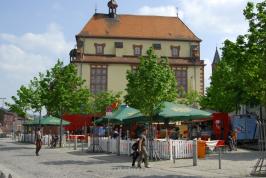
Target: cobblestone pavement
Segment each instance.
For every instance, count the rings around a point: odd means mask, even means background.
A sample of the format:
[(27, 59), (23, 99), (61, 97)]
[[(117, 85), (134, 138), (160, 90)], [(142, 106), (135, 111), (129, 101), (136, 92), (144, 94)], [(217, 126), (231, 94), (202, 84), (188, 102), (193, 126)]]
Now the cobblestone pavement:
[(131, 158), (127, 156), (119, 156), (100, 153), (83, 153), (69, 148), (53, 149), (43, 148), (40, 152), (40, 157), (35, 156), (34, 144), (24, 144), (15, 142), (9, 139), (0, 139), (0, 170), (7, 174), (11, 173), (13, 178), (129, 178), (134, 177), (151, 178), (155, 177), (156, 178), (193, 177), (249, 177), (249, 174), (256, 161), (256, 158), (258, 153), (253, 151), (239, 150), (235, 152), (224, 153), (222, 156), (222, 169), (218, 169), (218, 164), (217, 155), (214, 154), (208, 155), (206, 159), (198, 160), (198, 166), (192, 166), (192, 159), (180, 159), (176, 160), (175, 164), (171, 161), (159, 161), (150, 163), (151, 168), (131, 168)]

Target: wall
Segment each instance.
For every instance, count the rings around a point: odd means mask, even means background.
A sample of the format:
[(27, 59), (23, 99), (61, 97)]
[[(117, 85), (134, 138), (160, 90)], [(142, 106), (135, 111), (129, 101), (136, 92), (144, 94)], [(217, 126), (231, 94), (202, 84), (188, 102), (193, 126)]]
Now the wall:
[[(87, 38), (86, 37), (84, 47), (85, 45), (84, 53), (87, 54), (95, 54), (95, 43), (101, 44), (105, 43), (104, 54), (109, 55), (113, 55), (122, 56), (124, 55), (131, 56), (134, 54), (133, 51), (133, 45), (142, 45), (142, 54), (146, 54), (145, 53), (149, 47), (151, 47), (153, 43), (160, 43), (161, 45), (161, 50), (155, 50), (155, 53), (160, 56), (165, 56), (170, 57), (171, 55), (171, 45), (176, 46), (180, 46), (180, 57), (190, 57), (190, 45), (194, 44), (198, 44), (196, 43), (189, 42), (183, 41), (167, 41), (147, 40), (143, 40), (115, 39), (103, 39), (91, 38)], [(121, 50), (116, 50), (115, 45), (114, 47), (114, 42), (123, 42), (123, 49)]]
[[(124, 91), (126, 87), (127, 82), (126, 75), (127, 70), (131, 70), (131, 66), (126, 64), (112, 64), (108, 65), (108, 90), (113, 91)], [(125, 94), (125, 93), (126, 92), (122, 93)]]
[[(198, 92), (202, 93), (203, 92), (202, 89), (200, 80), (201, 80), (200, 74), (201, 70), (199, 69), (202, 67), (198, 66), (190, 66), (192, 67), (188, 67), (187, 72), (188, 91), (191, 90), (195, 90), (195, 88)], [(196, 83), (195, 81), (194, 72), (196, 75)]]

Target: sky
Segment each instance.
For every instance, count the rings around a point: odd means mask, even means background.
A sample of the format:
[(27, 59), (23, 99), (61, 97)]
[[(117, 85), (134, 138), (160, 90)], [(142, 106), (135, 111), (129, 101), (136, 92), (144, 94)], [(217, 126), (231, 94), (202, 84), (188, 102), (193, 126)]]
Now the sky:
[[(16, 95), (17, 90), (22, 85), (27, 85), (32, 78), (40, 72), (44, 72), (55, 64), (58, 58), (63, 60), (65, 64), (69, 64), (69, 52), (75, 45), (75, 35), (79, 33), (83, 27), (95, 12), (100, 13), (108, 13), (107, 0), (47, 0), (43, 1), (39, 0), (1, 0), (0, 5), (0, 98), (6, 98), (6, 101), (11, 102), (10, 96)], [(201, 45), (201, 59), (205, 61), (205, 86), (208, 87), (210, 82), (211, 66), (216, 47), (220, 50), (225, 39), (235, 40), (238, 35), (243, 34), (247, 32), (248, 25), (243, 15), (243, 11), (248, 1), (246, 0), (137, 0), (117, 0), (119, 6), (117, 10), (117, 14), (136, 14), (149, 15), (172, 16), (179, 16), (188, 27), (202, 40)], [(0, 99), (0, 101), (0, 107), (4, 105)], [(253, 2), (260, 2), (260, 0), (253, 0)]]

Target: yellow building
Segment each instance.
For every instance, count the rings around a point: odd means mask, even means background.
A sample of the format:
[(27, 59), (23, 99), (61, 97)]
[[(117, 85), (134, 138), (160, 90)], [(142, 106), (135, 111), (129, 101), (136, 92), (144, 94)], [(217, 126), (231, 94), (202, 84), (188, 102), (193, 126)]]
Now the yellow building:
[(90, 89), (92, 93), (104, 91), (125, 91), (127, 82), (126, 77), (127, 70), (133, 70), (139, 65), (139, 56), (144, 55), (149, 47), (153, 47), (158, 56), (167, 57), (176, 77), (179, 86), (183, 86), (185, 91), (196, 90), (203, 95), (204, 89), (204, 61), (200, 59), (200, 39), (177, 17), (148, 16), (138, 15), (124, 15), (116, 14), (117, 4), (114, 0), (108, 2), (109, 14), (103, 14), (95, 13), (76, 37), (77, 49), (73, 49), (70, 53), (71, 62), (77, 66), (79, 75), (86, 80), (86, 84)]

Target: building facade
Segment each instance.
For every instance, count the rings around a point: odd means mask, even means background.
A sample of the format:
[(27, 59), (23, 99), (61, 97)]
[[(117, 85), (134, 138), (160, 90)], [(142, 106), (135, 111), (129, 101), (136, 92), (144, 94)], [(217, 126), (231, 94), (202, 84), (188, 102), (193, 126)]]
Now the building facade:
[(77, 48), (70, 51), (70, 61), (77, 66), (79, 75), (86, 80), (86, 84), (92, 93), (104, 91), (125, 91), (127, 82), (126, 75), (126, 71), (136, 69), (139, 63), (139, 57), (145, 54), (149, 47), (153, 47), (156, 54), (160, 57), (167, 57), (176, 77), (178, 83), (178, 87), (182, 87), (186, 91), (195, 90), (202, 94), (204, 91), (204, 61), (200, 59), (200, 39), (177, 17), (148, 16), (130, 15), (124, 15), (116, 14), (117, 3), (113, 0), (108, 3), (109, 10), (109, 14), (103, 14), (95, 13), (76, 37)]

